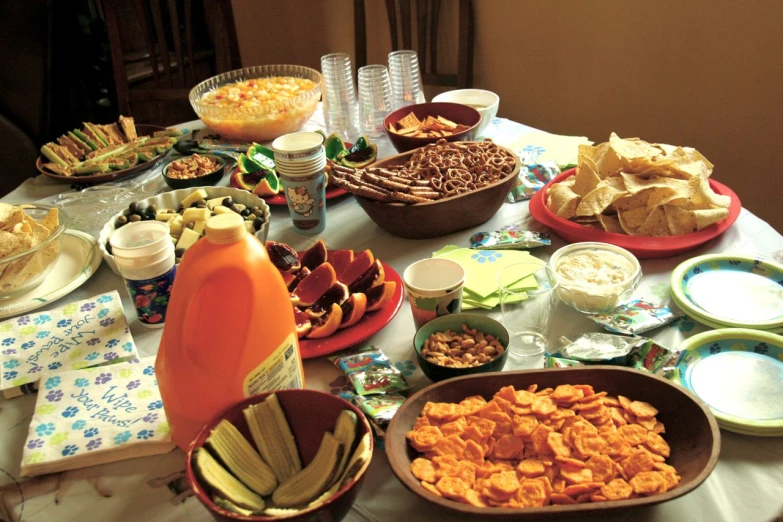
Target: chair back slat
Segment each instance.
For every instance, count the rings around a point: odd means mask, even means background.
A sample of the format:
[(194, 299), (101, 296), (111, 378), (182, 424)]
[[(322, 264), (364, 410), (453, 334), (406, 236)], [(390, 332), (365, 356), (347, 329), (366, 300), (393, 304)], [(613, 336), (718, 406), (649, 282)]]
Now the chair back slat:
[[(172, 76), (170, 85), (178, 87), (184, 87), (186, 83), (185, 80), (185, 68), (187, 65), (184, 60), (183, 47), (183, 33), (179, 21), (178, 7), (175, 0), (168, 0), (168, 14), (170, 29), (170, 36), (173, 43), (176, 62), (176, 66), (175, 71), (176, 75), (176, 79)], [(168, 51), (168, 41), (163, 41), (166, 43), (160, 45)]]
[(184, 0), (184, 8), (185, 40), (187, 51), (187, 60), (188, 66), (186, 70), (187, 85), (193, 86), (197, 83), (196, 78), (196, 73), (195, 69), (196, 61), (194, 49), (192, 19), (192, 0)]
[[(456, 74), (444, 74), (438, 72), (438, 38), (441, 26), (440, 22), (443, 4), (442, 0), (416, 0), (415, 12), (416, 36), (415, 46), (418, 56), (424, 84), (464, 88), (471, 87), (473, 79), (474, 29), (473, 0), (460, 0), (448, 4), (458, 4), (459, 14), (458, 32), (453, 38), (457, 39), (458, 57), (458, 68)], [(391, 50), (414, 49), (413, 34), (412, 0), (386, 0), (385, 4), (391, 39)], [(354, 0), (355, 47), (357, 64), (362, 65), (366, 64), (367, 48), (366, 10), (365, 0)]]

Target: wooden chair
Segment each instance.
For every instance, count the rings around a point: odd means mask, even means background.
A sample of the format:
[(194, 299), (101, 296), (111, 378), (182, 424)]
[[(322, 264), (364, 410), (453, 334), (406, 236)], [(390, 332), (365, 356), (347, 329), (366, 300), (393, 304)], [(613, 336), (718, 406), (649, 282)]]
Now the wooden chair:
[(160, 113), (155, 121), (148, 123), (171, 124), (183, 116), (170, 114), (166, 107), (173, 104), (190, 109), (187, 103), (189, 91), (199, 82), (214, 75), (241, 67), (231, 0), (124, 0), (101, 0), (110, 48), (118, 110), (123, 114), (133, 114), (142, 101), (156, 104)]
[[(455, 37), (458, 42), (458, 65), (456, 74), (438, 73), (437, 66), (439, 23), (442, 0), (415, 0), (415, 13), (412, 13), (412, 0), (385, 0), (386, 9), (391, 35), (391, 50), (412, 49), (417, 51), (424, 84), (467, 88), (471, 87), (473, 81), (474, 25), (473, 0), (458, 0), (459, 14), (459, 32)], [(367, 64), (367, 37), (365, 0), (354, 0), (355, 50), (357, 68)], [(413, 16), (416, 17), (417, 34), (414, 48), (412, 34)]]

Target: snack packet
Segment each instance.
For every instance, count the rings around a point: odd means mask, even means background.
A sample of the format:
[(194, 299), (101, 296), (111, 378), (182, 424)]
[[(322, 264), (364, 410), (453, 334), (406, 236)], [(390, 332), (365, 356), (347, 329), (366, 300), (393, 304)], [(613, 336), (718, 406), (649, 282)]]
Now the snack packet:
[(550, 364), (547, 360), (548, 367), (572, 366), (576, 363), (583, 364), (605, 364), (631, 367), (639, 370), (657, 374), (664, 374), (676, 363), (679, 353), (662, 346), (651, 339), (643, 337), (630, 337), (618, 335), (601, 333), (587, 333), (581, 335), (572, 341), (565, 337), (561, 337), (555, 344), (556, 353), (549, 354), (548, 359), (554, 359)]
[(583, 366), (586, 365), (582, 362), (570, 359), (561, 358), (561, 357), (546, 356), (544, 366), (546, 368), (563, 368), (579, 366)]
[(561, 173), (560, 169), (556, 163), (551, 161), (543, 163), (535, 163), (521, 166), (520, 171), (514, 185), (507, 196), (507, 200), (512, 203), (528, 200), (548, 182)]
[(406, 399), (404, 396), (397, 394), (385, 394), (387, 395), (368, 396), (358, 396), (354, 397), (353, 401), (359, 409), (363, 411), (370, 420), (381, 428), (385, 428), (397, 412)]
[(371, 395), (402, 392), (410, 387), (401, 373), (383, 353), (380, 349), (372, 346), (368, 346), (351, 349), (329, 358), (346, 376), (353, 386), (358, 395)]
[(498, 250), (521, 249), (529, 249), (538, 247), (551, 245), (551, 240), (548, 234), (533, 231), (525, 230), (517, 226), (511, 226), (495, 231), (478, 232), (470, 237), (471, 248), (481, 250)]
[(683, 312), (677, 312), (666, 306), (655, 304), (641, 299), (637, 299), (616, 308), (606, 313), (586, 316), (609, 331), (620, 334), (633, 335), (649, 331), (674, 321), (683, 316)]

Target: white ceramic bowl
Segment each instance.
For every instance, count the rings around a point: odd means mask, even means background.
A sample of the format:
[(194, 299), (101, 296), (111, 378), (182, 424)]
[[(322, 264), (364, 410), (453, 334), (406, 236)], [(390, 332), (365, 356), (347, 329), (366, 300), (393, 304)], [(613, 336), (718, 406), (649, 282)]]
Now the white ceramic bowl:
[[(213, 187), (198, 187), (183, 189), (167, 192), (139, 201), (140, 205), (145, 208), (154, 203), (159, 209), (166, 208), (177, 208), (182, 200), (199, 188), (205, 189), (209, 199), (220, 197), (230, 197), (237, 203), (250, 207), (257, 206), (264, 210), (265, 223), (261, 229), (254, 234), (262, 243), (266, 243), (271, 217), (269, 207), (261, 198), (249, 192), (229, 187)], [(114, 231), (116, 219), (122, 215), (124, 210), (114, 215), (103, 227), (98, 237), (99, 247), (104, 260), (115, 274), (120, 275), (113, 256), (106, 249), (106, 244)]]
[[(598, 242), (582, 242), (565, 246), (555, 252), (548, 263), (558, 280), (558, 295), (562, 301), (578, 311), (585, 313), (604, 313), (630, 300), (642, 277), (641, 267), (636, 257), (627, 250), (610, 244)], [(596, 281), (577, 281), (567, 273), (568, 260), (575, 261), (573, 255), (591, 253), (601, 260), (599, 271), (591, 273), (590, 269), (574, 270), (582, 274), (597, 274)], [(608, 282), (606, 276), (611, 270), (620, 275), (612, 282)]]
[(499, 105), (499, 96), (491, 91), (476, 89), (462, 89), (444, 92), (432, 98), (432, 102), (447, 102), (458, 103), (472, 106), (478, 111), (481, 116), (481, 120), (476, 130), (476, 139), (481, 138), (488, 125), (497, 114)]

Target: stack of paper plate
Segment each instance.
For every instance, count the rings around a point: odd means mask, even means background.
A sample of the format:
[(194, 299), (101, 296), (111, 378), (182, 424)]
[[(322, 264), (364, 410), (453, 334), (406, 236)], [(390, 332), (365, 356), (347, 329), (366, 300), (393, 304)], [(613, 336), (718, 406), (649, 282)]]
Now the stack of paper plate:
[(671, 279), (672, 299), (683, 311), (695, 320), (713, 328), (748, 328), (776, 333), (783, 333), (783, 266), (771, 262), (738, 255), (718, 255), (700, 256), (681, 263), (672, 273)]
[(685, 341), (679, 348), (682, 352), (676, 366), (676, 379), (708, 405), (714, 414), (721, 428), (741, 434), (760, 436), (783, 436), (783, 343), (783, 336), (758, 330), (732, 328), (711, 331), (697, 335)]

